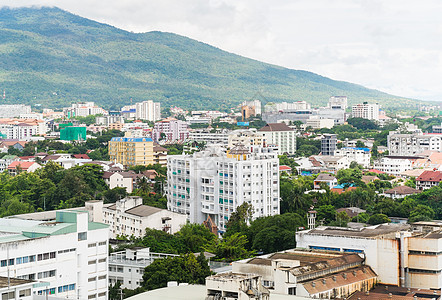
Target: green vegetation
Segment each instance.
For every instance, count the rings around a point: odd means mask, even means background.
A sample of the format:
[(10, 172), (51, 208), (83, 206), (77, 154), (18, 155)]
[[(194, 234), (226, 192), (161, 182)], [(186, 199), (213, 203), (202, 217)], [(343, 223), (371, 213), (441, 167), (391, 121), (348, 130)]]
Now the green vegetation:
[(292, 70), (242, 57), (176, 34), (159, 32), (132, 33), (86, 19), (57, 8), (40, 8), (0, 9), (0, 39), (2, 46), (0, 50), (0, 88), (6, 90), (6, 103), (42, 104), (42, 107), (60, 107), (79, 100), (89, 100), (112, 110), (129, 103), (130, 98), (137, 102), (149, 99), (159, 100), (164, 108), (174, 104), (185, 108), (227, 110), (243, 101), (252, 98), (259, 89), (267, 101), (280, 102), (301, 99), (316, 105), (324, 105), (331, 95), (348, 95), (350, 104), (364, 101), (377, 102), (386, 107), (416, 108), (417, 101), (393, 96), (354, 84), (329, 79), (307, 71)]

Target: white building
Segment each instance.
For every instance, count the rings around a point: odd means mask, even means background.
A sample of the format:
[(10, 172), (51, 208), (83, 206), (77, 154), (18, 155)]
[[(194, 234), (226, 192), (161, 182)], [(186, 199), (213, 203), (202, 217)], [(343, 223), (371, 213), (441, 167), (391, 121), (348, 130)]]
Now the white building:
[(95, 124), (98, 125), (108, 126), (111, 124), (117, 123), (121, 123), (124, 124), (124, 119), (122, 116), (118, 115), (107, 115), (105, 116), (97, 116), (95, 119)]
[(136, 179), (138, 178), (137, 174), (133, 171), (128, 171), (130, 172), (104, 172), (103, 176), (104, 182), (108, 185), (109, 189), (112, 189), (116, 187), (125, 188), (128, 194), (132, 193), (134, 186), (136, 183)]
[(371, 156), (370, 149), (366, 148), (361, 148), (346, 147), (339, 149), (335, 149), (334, 154), (334, 156), (342, 157), (346, 157), (350, 162), (350, 163), (354, 161), (366, 168), (370, 166), (370, 160)]
[(147, 100), (149, 101), (145, 101), (138, 103), (136, 103), (136, 119), (145, 120), (151, 121), (154, 122), (160, 119), (161, 119), (160, 104), (159, 102), (154, 102), (151, 100)]
[(225, 129), (221, 130), (217, 130), (214, 132), (209, 131), (211, 130), (205, 129), (194, 129), (189, 132), (189, 135), (188, 140), (193, 141), (200, 142), (204, 142), (207, 144), (218, 144), (222, 146), (226, 146), (228, 145), (229, 131)]
[(168, 118), (161, 121), (155, 122), (154, 128), (152, 134), (152, 139), (157, 142), (161, 139), (161, 135), (164, 134), (166, 141), (170, 142), (174, 142), (183, 141), (187, 139), (189, 135), (188, 125), (185, 121), (174, 119), (176, 118)]
[(122, 288), (133, 289), (140, 287), (143, 280), (144, 268), (149, 265), (155, 260), (170, 257), (178, 256), (179, 255), (172, 254), (156, 253), (150, 252), (150, 248), (136, 248), (130, 249), (128, 248), (122, 251), (111, 253), (109, 257), (109, 284), (113, 285), (120, 281)]
[(168, 209), (175, 212), (186, 213), (191, 223), (202, 223), (210, 216), (221, 231), (225, 230), (228, 219), (238, 206), (246, 202), (253, 205), (253, 218), (261, 217), (279, 214), (279, 161), (277, 155), (272, 148), (262, 148), (254, 147), (252, 152), (243, 147), (236, 147), (230, 150), (227, 154), (218, 147), (213, 146), (204, 151), (195, 153), (191, 155), (176, 155), (168, 156), (168, 169), (167, 173), (168, 183), (167, 187)]
[(248, 148), (251, 146), (257, 146), (264, 147), (266, 146), (266, 142), (264, 137), (262, 133), (258, 132), (255, 128), (250, 128), (252, 129), (243, 129), (235, 130), (229, 133), (228, 138), (228, 148), (232, 148), (236, 145), (242, 145)]
[(251, 100), (249, 101), (243, 101), (241, 106), (246, 106), (255, 108), (254, 109), (254, 111), (256, 115), (261, 115), (262, 111), (261, 105), (261, 101), (259, 100)]
[(305, 101), (298, 101), (290, 103), (285, 102), (277, 103), (269, 103), (264, 106), (265, 112), (274, 112), (286, 110), (307, 110), (311, 109), (311, 105)]
[(58, 211), (56, 215), (56, 222), (25, 220), (13, 218), (7, 219), (0, 219), (0, 276), (9, 276), (24, 279), (36, 280), (49, 283), (49, 285), (34, 289), (37, 295), (42, 295), (46, 294), (68, 299), (107, 299), (108, 280), (107, 276), (108, 272), (107, 258), (108, 254), (108, 226), (100, 223), (90, 222), (88, 213), (84, 211)]
[(352, 117), (355, 118), (362, 118), (372, 120), (379, 121), (379, 116), (380, 106), (377, 104), (370, 104), (366, 102), (362, 104), (353, 105), (352, 108)]
[(4, 277), (0, 277), (0, 291), (1, 299), (10, 299), (31, 300), (35, 300), (34, 290), (34, 286), (39, 285), (42, 287), (49, 285), (46, 283), (37, 283), (34, 281), (30, 280)]
[(293, 156), (296, 152), (296, 132), (291, 128), (284, 123), (270, 123), (259, 129), (258, 132), (262, 134), (266, 141), (266, 145), (273, 145), (277, 146), (279, 154), (283, 154), (286, 153)]
[(391, 131), (387, 139), (389, 155), (402, 156), (411, 156), (416, 155), (428, 150), (442, 152), (442, 134), (401, 134)]
[(347, 103), (348, 101), (347, 96), (333, 96), (329, 98), (328, 107), (334, 109), (341, 109), (346, 110), (348, 106)]
[(335, 121), (332, 119), (322, 119), (318, 117), (320, 116), (311, 116), (307, 121), (306, 119), (305, 128), (310, 127), (313, 129), (317, 129), (326, 128), (330, 129), (335, 126)]
[(23, 104), (8, 105), (2, 104), (4, 105), (0, 105), (0, 118), (13, 118), (18, 117), (22, 114), (30, 114), (31, 112), (31, 107)]
[(107, 115), (108, 113), (107, 111), (102, 108), (95, 105), (94, 102), (78, 102), (80, 103), (75, 103), (70, 106), (72, 107), (67, 108), (63, 108), (63, 112), (65, 116), (65, 117), (70, 118), (77, 117), (85, 117), (91, 115), (95, 115), (100, 114)]
[(207, 300), (223, 299), (240, 300), (270, 300), (270, 291), (264, 287), (262, 283), (262, 277), (254, 274), (230, 273), (220, 273), (206, 278)]
[(41, 120), (19, 119), (13, 119), (1, 120), (0, 118), (0, 133), (6, 136), (6, 139), (20, 140), (27, 141), (31, 140), (33, 136), (38, 135), (42, 135), (44, 134), (49, 130), (45, 122)]
[(406, 157), (393, 157), (395, 156), (390, 157), (386, 156), (387, 157), (383, 157), (377, 161), (374, 162), (374, 168), (378, 170), (386, 173), (392, 175), (398, 176), (402, 173), (408, 170), (412, 170), (413, 168), (413, 164), (412, 160)]
[(186, 215), (154, 207), (143, 205), (141, 197), (130, 196), (116, 202), (115, 204), (102, 206), (104, 204), (100, 201), (97, 205), (93, 207), (94, 215), (102, 213), (104, 223), (109, 224), (110, 228), (110, 237), (115, 238), (122, 235), (126, 236), (143, 237), (145, 232), (146, 228), (161, 230), (166, 232), (172, 234), (180, 230), (181, 227), (186, 224), (187, 220)]

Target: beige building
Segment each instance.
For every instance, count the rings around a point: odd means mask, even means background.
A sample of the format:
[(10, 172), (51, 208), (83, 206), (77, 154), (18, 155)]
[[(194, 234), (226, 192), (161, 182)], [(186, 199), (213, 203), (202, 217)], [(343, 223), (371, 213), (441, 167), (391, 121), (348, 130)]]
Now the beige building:
[(150, 138), (143, 138), (121, 137), (114, 137), (108, 142), (110, 160), (116, 163), (120, 163), (125, 166), (144, 165), (154, 164), (154, 159), (153, 140)]
[(301, 249), (294, 249), (282, 252), (274, 253), (240, 261), (233, 262), (233, 272), (238, 273), (251, 273), (256, 274), (262, 277), (264, 287), (270, 290), (271, 294), (282, 294), (324, 299), (328, 299), (343, 298), (347, 297), (356, 291), (367, 291), (377, 283), (377, 275), (370, 267), (364, 264), (364, 259), (357, 254), (351, 253), (328, 252), (322, 251), (308, 251)]
[(286, 154), (292, 155), (296, 153), (296, 132), (290, 127), (283, 123), (270, 123), (259, 129), (259, 133), (261, 133), (265, 139), (267, 145), (277, 145), (279, 154), (288, 153)]
[(256, 146), (265, 147), (266, 145), (265, 139), (262, 133), (256, 132), (258, 131), (254, 128), (250, 128), (252, 129), (245, 129), (235, 130), (228, 134), (228, 149), (232, 148), (237, 145), (241, 145), (247, 148), (251, 146)]
[[(150, 228), (163, 231), (172, 234), (180, 230), (181, 227), (187, 223), (187, 215), (173, 212), (167, 210), (141, 204), (143, 201), (141, 197), (130, 196), (116, 202), (115, 204), (102, 206), (102, 210), (103, 222), (109, 225), (110, 238), (115, 238), (122, 235), (128, 236), (143, 237), (145, 232), (146, 228)], [(100, 207), (94, 207), (94, 210), (100, 211)]]

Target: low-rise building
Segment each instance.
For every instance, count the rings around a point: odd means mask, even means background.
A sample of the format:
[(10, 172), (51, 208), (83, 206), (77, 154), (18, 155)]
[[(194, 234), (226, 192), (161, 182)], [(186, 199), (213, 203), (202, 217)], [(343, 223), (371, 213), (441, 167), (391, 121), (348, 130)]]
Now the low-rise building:
[(136, 247), (134, 248), (128, 248), (122, 251), (111, 253), (109, 257), (109, 284), (113, 285), (119, 282), (122, 288), (133, 289), (140, 287), (143, 280), (144, 269), (155, 260), (170, 257), (179, 256), (175, 254), (154, 253), (148, 248), (142, 248)]
[(6, 277), (0, 276), (0, 294), (3, 299), (14, 299), (27, 300), (31, 300), (35, 299), (34, 287), (38, 286), (42, 287), (50, 285), (44, 282), (38, 283), (33, 280), (20, 279), (16, 278)]
[[(34, 286), (35, 295), (47, 295), (67, 299), (108, 299), (108, 268), (107, 264), (108, 256), (108, 225), (90, 221), (88, 213), (84, 211), (68, 211), (57, 211), (55, 221), (37, 221), (13, 217), (0, 219), (0, 276), (7, 276), (29, 280), (37, 280), (41, 282), (48, 282), (47, 286)], [(5, 299), (19, 299), (19, 294), (12, 298), (2, 298)]]
[(403, 134), (394, 132), (390, 132), (387, 138), (387, 143), (388, 147), (389, 155), (402, 156), (411, 156), (418, 155), (423, 152), (429, 150), (442, 152), (442, 134), (437, 133), (427, 134)]
[(152, 133), (152, 137), (157, 143), (161, 139), (165, 140), (170, 143), (173, 142), (181, 142), (187, 139), (189, 135), (188, 125), (185, 121), (174, 119), (176, 118), (168, 118), (161, 121), (156, 122)]
[(261, 133), (264, 138), (267, 145), (276, 145), (280, 154), (284, 154), (286, 153), (293, 156), (296, 152), (296, 132), (291, 128), (284, 123), (269, 123), (257, 131)]
[(251, 274), (235, 273), (231, 272), (229, 273), (222, 273), (215, 275), (206, 278), (207, 300), (225, 299), (246, 300), (270, 300), (270, 293), (262, 284), (261, 276)]
[(245, 129), (235, 130), (229, 133), (228, 138), (228, 148), (232, 148), (236, 146), (237, 145), (242, 145), (248, 148), (252, 146), (256, 146), (265, 147), (266, 145), (266, 141), (262, 133), (258, 132), (255, 128), (250, 128), (252, 129)]
[(227, 147), (228, 143), (229, 135), (229, 131), (224, 129), (225, 130), (215, 130), (215, 132), (211, 132), (213, 131), (209, 129), (195, 129), (190, 131), (188, 139), (190, 141), (200, 142), (204, 142), (208, 144), (219, 144), (219, 145)]
[(338, 185), (338, 181), (336, 177), (330, 174), (324, 173), (320, 173), (314, 180), (314, 189), (321, 189), (321, 183), (323, 183), (327, 185), (330, 189)]
[(143, 205), (143, 200), (141, 197), (129, 196), (120, 200), (113, 204), (104, 206), (102, 203), (93, 207), (94, 211), (94, 215), (102, 210), (103, 222), (110, 225), (110, 237), (115, 238), (118, 236), (126, 236), (143, 237), (145, 232), (146, 228), (150, 228), (163, 231), (172, 234), (180, 230), (181, 227), (187, 223), (187, 217), (186, 215), (154, 207)]
[(106, 184), (108, 185), (109, 189), (112, 189), (116, 187), (125, 188), (126, 188), (126, 192), (129, 194), (133, 192), (136, 182), (137, 178), (141, 177), (143, 175), (138, 174), (133, 171), (130, 171), (126, 172), (104, 172), (103, 174), (103, 178)]
[(33, 172), (38, 169), (41, 168), (41, 165), (35, 162), (31, 161), (13, 161), (7, 168), (8, 171), (10, 175), (14, 176), (20, 173), (21, 172), (29, 172), (27, 173)]
[(385, 156), (387, 157), (383, 157), (377, 161), (374, 162), (374, 168), (378, 170), (388, 174), (397, 176), (406, 171), (414, 169), (413, 168), (413, 161), (416, 157), (405, 157), (389, 156)]
[(371, 156), (370, 149), (366, 148), (346, 147), (340, 149), (336, 149), (334, 152), (334, 156), (342, 157), (346, 157), (350, 162), (357, 162), (357, 163), (367, 169), (370, 165), (370, 160)]
[(301, 249), (294, 249), (281, 252), (264, 255), (249, 259), (233, 262), (233, 272), (238, 273), (252, 273), (261, 276), (263, 281), (263, 285), (273, 294), (282, 294), (324, 299), (344, 298), (359, 290), (366, 291), (375, 285), (377, 281), (377, 275), (368, 265), (364, 265), (364, 259), (357, 254), (351, 253), (346, 253), (318, 251), (308, 251)]
[(383, 195), (392, 199), (401, 199), (409, 195), (420, 193), (422, 191), (406, 186), (397, 186), (393, 188), (385, 191)]
[(442, 180), (442, 172), (440, 171), (424, 171), (420, 176), (416, 178), (416, 188), (420, 190), (424, 190), (429, 189), (434, 186), (438, 186)]

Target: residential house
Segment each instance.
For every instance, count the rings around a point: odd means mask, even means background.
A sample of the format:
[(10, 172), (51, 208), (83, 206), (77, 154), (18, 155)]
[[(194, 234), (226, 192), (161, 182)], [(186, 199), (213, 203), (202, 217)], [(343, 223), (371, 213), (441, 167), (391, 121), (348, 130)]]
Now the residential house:
[(338, 185), (338, 181), (336, 177), (330, 174), (324, 173), (320, 173), (314, 180), (314, 189), (319, 190), (317, 189), (321, 189), (321, 183), (323, 183), (327, 185), (330, 189), (333, 188)]
[(18, 161), (14, 161), (7, 168), (10, 175), (14, 176), (21, 172), (33, 172), (38, 169), (41, 168), (41, 165), (35, 162)]
[(389, 197), (392, 199), (401, 199), (409, 195), (418, 194), (416, 193), (421, 193), (421, 191), (407, 186), (397, 186), (393, 188), (385, 191), (384, 194), (384, 196)]
[(442, 180), (442, 171), (425, 171), (417, 178), (416, 179), (416, 188), (420, 190), (430, 189), (431, 187), (439, 185)]

